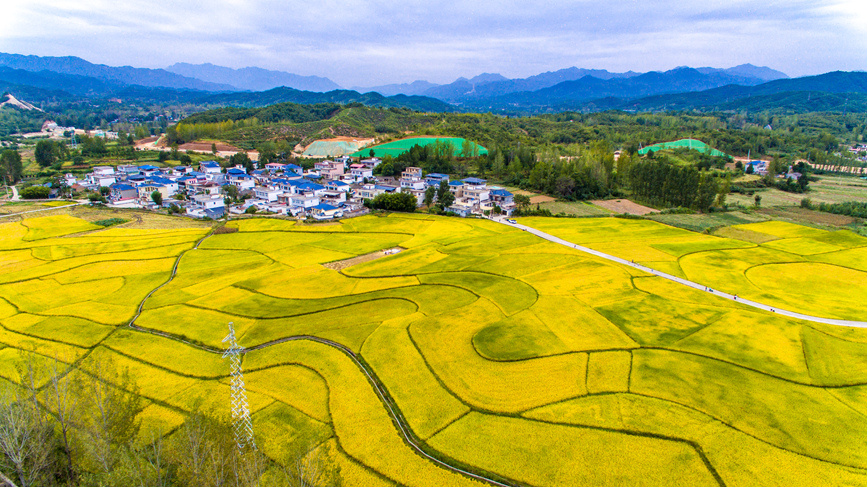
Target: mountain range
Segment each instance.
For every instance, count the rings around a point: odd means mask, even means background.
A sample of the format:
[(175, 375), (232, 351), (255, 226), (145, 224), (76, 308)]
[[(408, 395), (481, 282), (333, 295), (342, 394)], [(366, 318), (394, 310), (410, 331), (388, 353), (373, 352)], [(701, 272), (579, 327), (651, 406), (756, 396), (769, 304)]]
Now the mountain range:
[(781, 109), (792, 111), (828, 110), (833, 111), (867, 111), (867, 74), (860, 72), (836, 72), (793, 79), (776, 70), (746, 64), (727, 69), (679, 67), (665, 72), (620, 72), (572, 67), (512, 80), (496, 73), (486, 73), (440, 85), (421, 80), (409, 83), (343, 90), (327, 77), (305, 76), (254, 67), (235, 69), (209, 64), (178, 63), (163, 69), (115, 67), (92, 63), (76, 57), (43, 57), (0, 53), (0, 89), (34, 103), (76, 98), (102, 99), (111, 98), (163, 102), (182, 102), (213, 106), (262, 106), (279, 102), (312, 103), (358, 103), (386, 107), (403, 107), (428, 112), (477, 111), (510, 114), (544, 113), (570, 110), (595, 111), (614, 109), (635, 111), (682, 110), (758, 110)]

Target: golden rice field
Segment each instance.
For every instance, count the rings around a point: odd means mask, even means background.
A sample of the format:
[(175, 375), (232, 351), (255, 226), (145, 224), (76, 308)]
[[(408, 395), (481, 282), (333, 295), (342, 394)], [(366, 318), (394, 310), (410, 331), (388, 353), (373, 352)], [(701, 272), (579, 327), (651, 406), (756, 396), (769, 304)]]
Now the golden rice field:
[[(867, 485), (867, 331), (802, 322), (747, 308), (489, 221), (406, 214), (361, 217), (322, 227), (264, 218), (228, 222), (237, 232), (216, 234), (198, 225), (122, 225), (105, 230), (69, 213), (0, 224), (0, 378), (17, 381), (14, 362), (23, 352), (45, 361), (58, 357), (69, 363), (109, 357), (132, 372), (147, 403), (140, 418), (171, 435), (193, 407), (229, 408), (228, 365), (217, 352), (231, 320), (247, 353), (243, 364), (258, 445), (278, 465), (300, 448), (321, 449), (339, 469), (345, 486), (454, 486), (483, 484), (420, 456), (405, 440), (363, 367), (369, 371), (417, 442), (437, 458), (515, 486), (632, 485)], [(776, 222), (744, 225), (744, 233), (761, 233), (763, 243), (704, 235), (639, 220), (526, 218), (521, 222), (578, 243), (753, 299), (822, 316), (866, 320), (867, 240), (847, 232), (828, 232)], [(402, 252), (336, 271), (321, 265), (399, 246)], [(145, 299), (136, 329), (127, 326)]]

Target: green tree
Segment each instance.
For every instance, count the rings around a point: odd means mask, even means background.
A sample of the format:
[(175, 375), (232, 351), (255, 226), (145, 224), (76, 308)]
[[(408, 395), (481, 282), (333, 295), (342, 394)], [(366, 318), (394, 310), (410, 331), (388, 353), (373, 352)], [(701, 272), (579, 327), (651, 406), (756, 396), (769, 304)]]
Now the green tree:
[(454, 203), (455, 199), (454, 195), (449, 188), (449, 184), (445, 181), (441, 181), (437, 189), (437, 205), (442, 211), (449, 207)]
[(756, 207), (760, 207), (761, 202), (762, 198), (760, 194), (756, 194), (754, 198), (755, 205)]
[(429, 186), (425, 191), (424, 199), (423, 201), (424, 205), (428, 207), (429, 210), (436, 196), (436, 188), (433, 186)]
[(162, 206), (163, 197), (161, 192), (157, 190), (156, 190), (151, 193), (151, 198), (154, 203), (158, 206)]
[(48, 140), (41, 140), (36, 144), (34, 156), (37, 163), (42, 167), (47, 167), (52, 165), (59, 159), (59, 152), (57, 146), (54, 141)]
[(529, 208), (530, 204), (530, 200), (529, 196), (521, 194), (515, 194), (513, 200), (519, 210), (523, 211)]
[(14, 184), (21, 180), (23, 173), (23, 167), (20, 153), (16, 150), (10, 149), (5, 149), (0, 155), (0, 179), (6, 184)]
[(230, 184), (223, 187), (224, 191), (228, 197), (232, 199), (233, 201), (237, 201), (239, 195), (239, 191), (237, 186)]
[(21, 189), (19, 192), (20, 197), (24, 199), (45, 199), (49, 197), (50, 193), (50, 189), (42, 186), (31, 186)]

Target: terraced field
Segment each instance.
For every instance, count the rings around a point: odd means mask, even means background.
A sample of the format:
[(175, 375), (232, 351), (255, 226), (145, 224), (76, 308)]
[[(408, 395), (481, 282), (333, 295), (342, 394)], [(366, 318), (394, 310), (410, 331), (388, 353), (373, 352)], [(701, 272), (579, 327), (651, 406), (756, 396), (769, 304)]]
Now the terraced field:
[[(867, 366), (867, 331), (798, 322), (744, 307), (489, 221), (397, 214), (386, 217), (365, 216), (329, 226), (305, 226), (277, 220), (255, 219), (228, 223), (238, 232), (213, 234), (206, 229), (100, 229), (65, 214), (0, 225), (0, 377), (17, 381), (11, 362), (20, 349), (46, 359), (54, 356), (83, 364), (109, 355), (133, 373), (148, 404), (140, 417), (170, 432), (197, 403), (222, 408), (228, 401), (228, 365), (218, 354), (230, 320), (247, 351), (244, 363), (258, 445), (277, 464), (294, 448), (321, 448), (339, 466), (345, 485), (479, 485), (483, 483), (421, 455), (404, 436), (443, 462), (510, 485), (862, 485), (867, 483)], [(860, 319), (867, 246), (853, 235), (771, 223), (747, 225), (741, 230), (768, 236), (763, 244), (691, 233), (652, 222), (606, 219), (521, 219), (523, 223), (597, 249), (699, 280), (715, 278), (714, 287), (732, 286), (755, 300), (773, 299), (818, 313)], [(402, 252), (335, 271), (321, 265), (399, 246)]]

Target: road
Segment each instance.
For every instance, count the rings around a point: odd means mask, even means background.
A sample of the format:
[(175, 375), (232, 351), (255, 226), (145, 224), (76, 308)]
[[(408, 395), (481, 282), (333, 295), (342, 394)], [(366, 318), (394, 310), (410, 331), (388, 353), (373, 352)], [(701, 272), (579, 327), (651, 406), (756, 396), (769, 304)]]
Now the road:
[(727, 293), (672, 275), (617, 257), (586, 247), (581, 246), (533, 228), (516, 223), (509, 223), (503, 218), (492, 219), (499, 223), (526, 231), (546, 240), (562, 245), (620, 264), (639, 269), (645, 272), (700, 291), (711, 293), (718, 297), (765, 311), (788, 317), (812, 322), (840, 326), (862, 328), (867, 328), (867, 322), (835, 319), (819, 317), (791, 311), (749, 300)]

